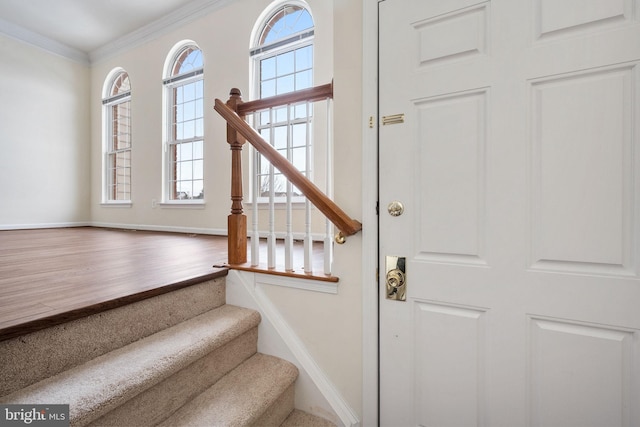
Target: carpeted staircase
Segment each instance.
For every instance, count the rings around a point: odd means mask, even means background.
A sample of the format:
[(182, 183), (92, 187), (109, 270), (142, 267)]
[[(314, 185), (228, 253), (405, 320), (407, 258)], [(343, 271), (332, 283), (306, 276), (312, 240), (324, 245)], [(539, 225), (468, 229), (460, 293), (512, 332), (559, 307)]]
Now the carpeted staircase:
[(255, 311), (225, 304), (225, 281), (223, 277), (5, 341), (0, 342), (0, 403), (49, 404), (70, 404), (71, 426), (247, 426), (324, 427), (334, 425), (325, 420), (294, 409), (294, 384), (298, 375), (298, 369), (289, 362), (257, 352), (257, 340), (260, 315)]

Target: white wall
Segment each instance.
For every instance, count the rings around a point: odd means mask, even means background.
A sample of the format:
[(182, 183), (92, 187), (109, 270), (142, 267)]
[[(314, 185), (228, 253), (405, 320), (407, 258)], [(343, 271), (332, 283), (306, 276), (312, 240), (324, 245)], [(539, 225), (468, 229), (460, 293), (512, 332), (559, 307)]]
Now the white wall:
[(89, 68), (85, 66), (45, 51), (0, 35), (0, 229), (85, 224), (90, 220), (89, 202), (91, 193), (89, 156), (91, 151), (89, 112)]
[[(239, 87), (246, 99), (250, 99), (248, 50), (253, 26), (264, 9), (270, 4), (270, 0), (239, 0), (156, 39), (93, 66), (91, 86), (92, 112), (92, 220), (97, 223), (190, 228), (198, 230), (225, 230), (230, 204), (229, 198), (230, 154), (226, 140), (224, 123), (212, 109), (214, 98), (227, 99), (230, 87)], [(335, 270), (340, 279), (338, 295), (328, 295), (282, 287), (265, 287), (265, 293), (295, 331), (320, 366), (356, 413), (362, 414), (362, 369), (361, 236), (352, 236), (345, 245), (335, 248)], [(360, 1), (355, 0), (308, 0), (316, 25), (315, 47), (316, 85), (334, 80), (334, 165), (335, 199), (344, 210), (357, 219), (361, 217), (361, 54), (362, 34)], [(151, 198), (161, 200), (162, 136), (162, 71), (165, 58), (174, 44), (185, 39), (195, 40), (203, 51), (205, 60), (205, 101), (209, 106), (205, 110), (205, 209), (151, 208)], [(114, 67), (123, 67), (129, 74), (132, 87), (133, 188), (132, 197), (133, 205), (129, 208), (113, 208), (101, 206), (101, 127), (96, 125), (101, 119), (100, 97), (105, 78)], [(248, 171), (248, 162), (244, 162), (245, 178)]]
[[(146, 43), (93, 65), (91, 78), (92, 156), (92, 220), (100, 225), (119, 224), (144, 227), (167, 227), (175, 229), (189, 229), (193, 231), (225, 233), (230, 207), (230, 151), (226, 139), (226, 124), (213, 109), (214, 98), (227, 101), (231, 87), (241, 88), (244, 99), (250, 100), (249, 56), (250, 38), (255, 22), (266, 7), (270, 5), (270, 0), (241, 0), (236, 1)], [(152, 199), (160, 201), (162, 197), (162, 75), (165, 58), (175, 44), (186, 39), (197, 42), (204, 56), (205, 124), (204, 134), (205, 146), (205, 208), (152, 207)], [(99, 125), (102, 115), (100, 100), (105, 79), (114, 67), (123, 67), (129, 74), (132, 90), (132, 204), (130, 208), (101, 206), (101, 175), (102, 129)], [(316, 70), (315, 77), (317, 84), (330, 82), (333, 76), (331, 51), (333, 47), (332, 2), (314, 0), (309, 2), (316, 23)], [(249, 147), (244, 148), (245, 202), (248, 200)], [(250, 207), (245, 203), (246, 212), (250, 216)]]
[[(231, 87), (238, 87), (249, 98), (249, 66), (248, 51), (253, 24), (271, 0), (238, 0), (191, 23), (138, 46), (93, 64), (90, 71), (79, 65), (16, 42), (0, 38), (0, 87), (4, 102), (0, 108), (0, 184), (0, 226), (7, 224), (88, 221), (92, 224), (207, 232), (226, 231), (226, 218), (229, 212), (230, 158), (223, 122), (212, 109), (214, 97), (226, 100)], [(338, 295), (330, 295), (289, 288), (266, 287), (265, 292), (354, 411), (362, 416), (362, 237), (360, 233), (335, 250), (335, 274), (340, 278)], [(362, 219), (362, 124), (361, 109), (362, 43), (361, 0), (308, 0), (316, 25), (315, 53), (316, 85), (334, 80), (334, 199), (352, 217)], [(161, 200), (162, 142), (162, 71), (165, 58), (174, 44), (185, 39), (195, 40), (203, 50), (205, 59), (205, 148), (206, 163), (205, 180), (206, 207), (202, 209), (152, 208), (152, 199)], [(131, 207), (117, 208), (101, 206), (102, 89), (106, 76), (115, 67), (123, 67), (129, 74), (132, 87), (133, 186)], [(25, 191), (15, 191), (13, 182), (20, 182)]]

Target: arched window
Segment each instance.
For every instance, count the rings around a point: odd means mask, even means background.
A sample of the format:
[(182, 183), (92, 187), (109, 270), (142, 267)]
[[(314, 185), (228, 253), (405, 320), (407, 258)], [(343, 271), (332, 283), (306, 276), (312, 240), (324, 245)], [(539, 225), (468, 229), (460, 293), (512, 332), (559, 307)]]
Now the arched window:
[(204, 119), (203, 56), (201, 50), (192, 42), (184, 42), (177, 45), (168, 56), (164, 76), (166, 141), (164, 160), (165, 158), (164, 200), (172, 201), (204, 199)]
[[(254, 87), (259, 99), (313, 87), (313, 49), (314, 23), (311, 15), (305, 4), (298, 2), (282, 3), (263, 15), (265, 19), (258, 23), (259, 27), (250, 54), (253, 63)], [(302, 173), (310, 174), (309, 162), (311, 150), (311, 123), (312, 109), (310, 105), (302, 104), (258, 113), (258, 117), (254, 125), (264, 138), (294, 164)], [(269, 163), (259, 155), (254, 162), (253, 177), (257, 179), (260, 196), (267, 196), (269, 189)], [(276, 172), (274, 178), (275, 193), (282, 196), (286, 188), (286, 181), (283, 175)], [(298, 194), (297, 189), (293, 191)]]
[(107, 202), (122, 201), (131, 201), (131, 86), (127, 72), (121, 69), (115, 69), (107, 78), (104, 86), (103, 101), (105, 139), (104, 148), (104, 193), (103, 201)]

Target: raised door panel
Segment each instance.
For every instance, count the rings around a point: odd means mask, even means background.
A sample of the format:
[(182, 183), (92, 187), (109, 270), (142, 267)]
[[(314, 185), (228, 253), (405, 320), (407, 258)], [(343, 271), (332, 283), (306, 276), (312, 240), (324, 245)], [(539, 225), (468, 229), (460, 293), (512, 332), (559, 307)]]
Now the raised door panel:
[(542, 39), (549, 37), (561, 36), (567, 34), (584, 33), (606, 27), (614, 27), (631, 21), (634, 17), (634, 0), (534, 0), (536, 27), (536, 37)]
[(417, 145), (415, 152), (418, 160), (416, 193), (419, 209), (417, 228), (420, 237), (416, 258), (425, 261), (484, 264), (485, 205), (485, 164), (487, 91), (482, 90), (465, 93), (449, 95), (415, 101), (418, 135), (416, 139)]
[(626, 427), (631, 426), (631, 409), (634, 405), (632, 383), (637, 365), (634, 358), (638, 351), (638, 331), (602, 325), (587, 324), (549, 318), (538, 318), (533, 316), (529, 318), (530, 348), (530, 421), (532, 426)]
[[(486, 340), (485, 310), (471, 307), (455, 306), (418, 301), (415, 305), (415, 330), (416, 337), (415, 360), (415, 393), (416, 425), (431, 426), (486, 426), (485, 389), (485, 354)], [(450, 367), (444, 371), (443, 366)]]
[(532, 83), (532, 252), (532, 268), (605, 274), (635, 275), (634, 252), (636, 245), (633, 229), (638, 227), (634, 215), (634, 202), (637, 192), (634, 182), (634, 154), (637, 149), (633, 139), (637, 132), (637, 123), (633, 108), (637, 81), (637, 65), (629, 65), (538, 80)]

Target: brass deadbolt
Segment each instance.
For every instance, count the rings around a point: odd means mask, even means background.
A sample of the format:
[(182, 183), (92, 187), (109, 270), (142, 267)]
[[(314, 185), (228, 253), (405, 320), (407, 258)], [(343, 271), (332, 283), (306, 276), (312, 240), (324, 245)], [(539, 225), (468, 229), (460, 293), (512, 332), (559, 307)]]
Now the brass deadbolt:
[(404, 211), (404, 207), (402, 203), (398, 201), (391, 201), (393, 202), (389, 203), (387, 208), (390, 215), (396, 217), (401, 215)]
[(392, 288), (397, 289), (404, 285), (406, 280), (405, 275), (400, 269), (393, 269), (387, 273), (386, 277), (386, 281), (388, 285)]

